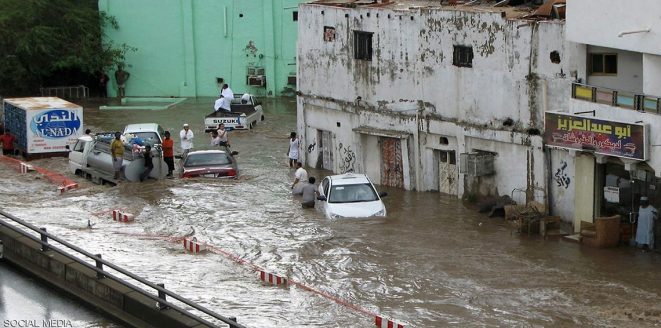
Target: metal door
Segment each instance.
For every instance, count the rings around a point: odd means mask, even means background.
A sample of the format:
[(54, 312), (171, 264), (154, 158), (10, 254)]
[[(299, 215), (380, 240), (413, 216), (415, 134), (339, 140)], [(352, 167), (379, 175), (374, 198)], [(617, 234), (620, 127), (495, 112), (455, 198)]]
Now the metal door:
[(403, 188), (403, 168), (402, 161), (401, 140), (394, 138), (380, 137), (379, 142), (381, 146), (381, 184), (394, 187)]
[(326, 170), (333, 170), (332, 145), (332, 135), (330, 131), (318, 130), (318, 135), (320, 142), (319, 149), (320, 153), (319, 155), (321, 158), (322, 168)]
[(454, 151), (440, 151), (439, 155), (439, 191), (443, 193), (454, 195), (458, 195), (458, 172), (456, 162), (456, 155)]

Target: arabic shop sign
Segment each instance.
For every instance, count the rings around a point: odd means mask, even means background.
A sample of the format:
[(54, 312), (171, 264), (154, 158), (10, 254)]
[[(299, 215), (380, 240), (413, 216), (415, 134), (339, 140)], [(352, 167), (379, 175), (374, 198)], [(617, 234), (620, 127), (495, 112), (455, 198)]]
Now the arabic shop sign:
[(81, 121), (75, 110), (55, 109), (39, 113), (33, 117), (30, 123), (30, 128), (36, 136), (46, 139), (54, 139), (67, 138), (76, 134), (81, 127)]
[(593, 152), (597, 154), (643, 160), (647, 160), (647, 125), (619, 122), (550, 112), (545, 112), (545, 145)]

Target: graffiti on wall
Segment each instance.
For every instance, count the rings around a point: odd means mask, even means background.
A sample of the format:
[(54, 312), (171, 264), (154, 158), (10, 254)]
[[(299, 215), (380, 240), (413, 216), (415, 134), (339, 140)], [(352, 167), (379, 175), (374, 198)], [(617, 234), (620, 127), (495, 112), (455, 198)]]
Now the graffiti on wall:
[(258, 51), (258, 49), (255, 45), (254, 41), (250, 40), (244, 49), (243, 49), (246, 54), (249, 54), (254, 56)]
[(312, 144), (310, 144), (307, 146), (307, 150), (309, 154), (310, 153), (315, 150), (316, 144), (316, 139), (314, 139)]
[(341, 142), (338, 147), (338, 151), (341, 157), (339, 167), (341, 173), (354, 172), (354, 167), (356, 159), (356, 155), (350, 146), (344, 147)]
[(560, 162), (560, 168), (557, 169), (554, 175), (556, 183), (557, 183), (558, 187), (563, 187), (568, 190), (571, 180), (565, 170), (566, 169), (568, 165), (566, 161), (562, 160)]

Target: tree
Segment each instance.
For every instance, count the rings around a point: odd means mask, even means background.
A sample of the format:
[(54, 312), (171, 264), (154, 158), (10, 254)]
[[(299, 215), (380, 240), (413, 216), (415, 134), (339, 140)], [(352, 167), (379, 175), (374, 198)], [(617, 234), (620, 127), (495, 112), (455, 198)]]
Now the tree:
[(104, 40), (104, 27), (119, 28), (115, 18), (97, 10), (97, 0), (0, 0), (0, 65), (0, 95), (12, 95), (33, 94), (43, 85), (45, 80), (53, 80), (54, 75), (60, 75), (55, 79), (67, 80), (67, 72), (76, 72), (78, 76), (83, 75), (90, 76), (100, 71), (106, 71), (111, 67), (124, 60), (125, 53), (137, 50), (125, 44), (118, 46)]

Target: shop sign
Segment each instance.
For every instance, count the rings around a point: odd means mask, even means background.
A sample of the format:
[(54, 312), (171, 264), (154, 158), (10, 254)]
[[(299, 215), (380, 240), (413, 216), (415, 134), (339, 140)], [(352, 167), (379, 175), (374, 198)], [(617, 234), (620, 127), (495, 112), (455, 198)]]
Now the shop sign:
[(545, 112), (545, 142), (547, 146), (551, 146), (592, 152), (597, 154), (641, 160), (647, 160), (648, 156), (647, 141), (647, 125), (641, 124), (619, 122), (551, 112)]
[(81, 106), (77, 108), (55, 108), (43, 111), (33, 110), (26, 111), (26, 118), (28, 126), (27, 133), (27, 153), (66, 152), (66, 145), (70, 146), (74, 145), (78, 137), (82, 135), (83, 117), (83, 110)]
[(605, 187), (604, 188), (604, 197), (607, 202), (612, 203), (619, 203), (620, 199), (619, 198), (619, 188), (617, 187), (613, 187), (607, 186)]

